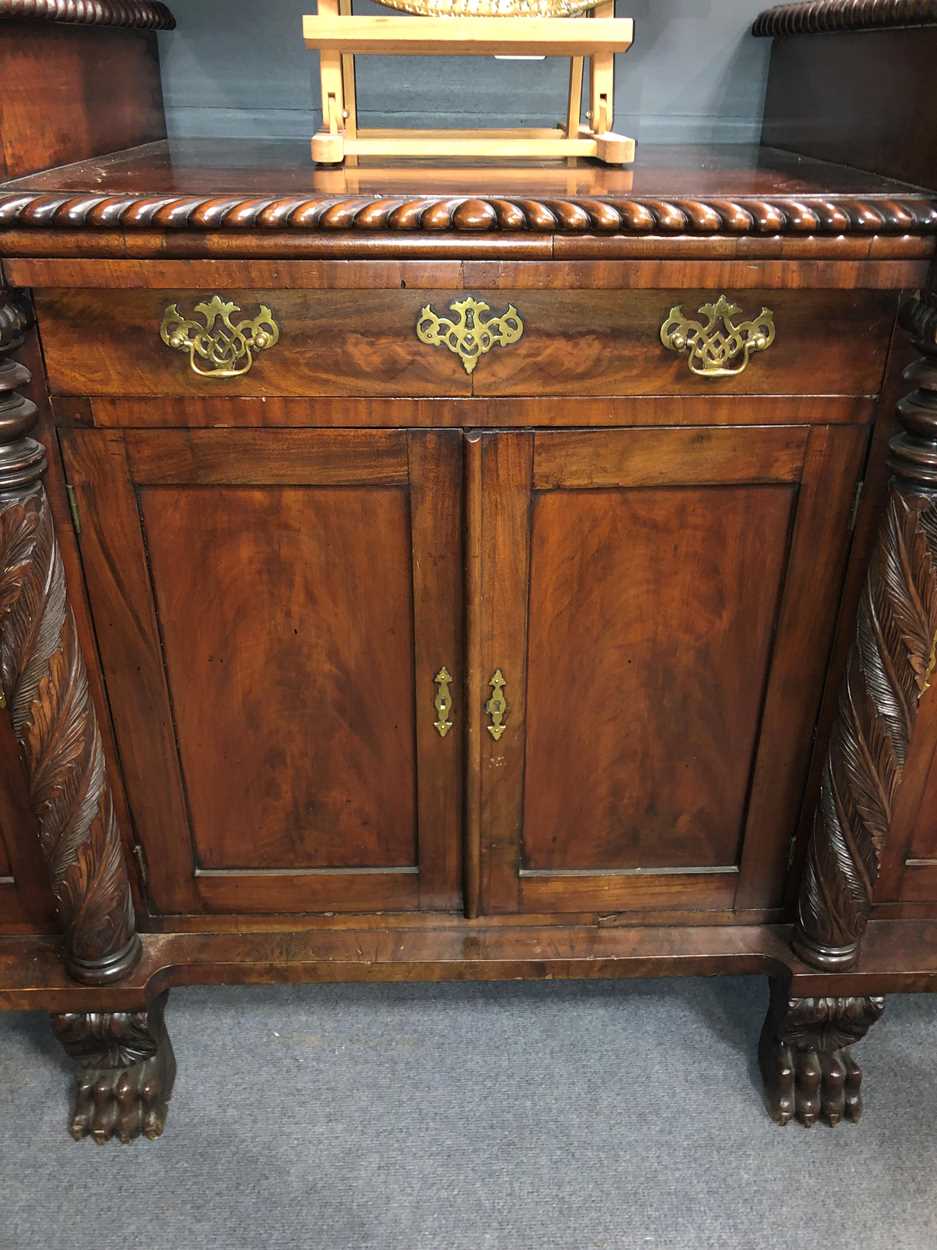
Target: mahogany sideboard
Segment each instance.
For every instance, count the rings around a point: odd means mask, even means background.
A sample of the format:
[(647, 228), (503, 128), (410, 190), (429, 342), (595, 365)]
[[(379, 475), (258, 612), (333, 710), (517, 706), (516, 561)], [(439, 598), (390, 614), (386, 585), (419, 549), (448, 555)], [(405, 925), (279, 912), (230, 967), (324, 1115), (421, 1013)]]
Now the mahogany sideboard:
[[(633, 172), (585, 166), (312, 168), (305, 144), (167, 142), (162, 121), (154, 30), (173, 24), (164, 5), (0, 3), (0, 131), (5, 177), (0, 198), (0, 1008), (45, 1010), (79, 1072), (71, 1132), (103, 1141), (162, 1132), (175, 1069), (163, 1014), (168, 988), (184, 983), (767, 974), (771, 1000), (759, 1050), (769, 1109), (778, 1122), (858, 1119), (861, 1073), (851, 1050), (881, 1013), (886, 992), (937, 989), (937, 304), (929, 278), (937, 237), (937, 196), (911, 168), (852, 168), (791, 149), (773, 112), (776, 147), (642, 148)], [(759, 33), (781, 34), (769, 97), (779, 99), (795, 41), (851, 39), (847, 27), (815, 36), (786, 11)], [(115, 75), (91, 74), (105, 44)], [(853, 26), (878, 7), (849, 5)]]

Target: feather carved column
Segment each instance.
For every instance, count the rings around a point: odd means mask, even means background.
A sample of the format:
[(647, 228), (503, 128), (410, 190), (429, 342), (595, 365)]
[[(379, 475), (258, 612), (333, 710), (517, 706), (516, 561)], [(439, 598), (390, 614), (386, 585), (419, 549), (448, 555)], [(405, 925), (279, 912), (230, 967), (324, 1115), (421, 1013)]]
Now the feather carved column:
[(909, 300), (901, 311), (901, 324), (910, 332), (921, 355), (906, 374), (918, 386), (897, 408), (903, 430), (891, 442), (889, 464), (893, 472), (888, 502), (861, 599), (855, 631), (823, 773), (800, 892), (793, 946), (796, 955), (817, 969), (848, 969), (858, 958), (920, 704), (933, 682), (937, 660), (937, 292)]
[(42, 481), (46, 461), (43, 446), (29, 435), (36, 421), (36, 406), (18, 390), (31, 380), (27, 368), (11, 359), (28, 325), (27, 307), (8, 292), (0, 292), (0, 703), (12, 720), (65, 941), (66, 965), (71, 976), (87, 984), (106, 984), (125, 976), (140, 958), (141, 946), (135, 927), (131, 891), (107, 773), (102, 742), (67, 590), (50, 507)]

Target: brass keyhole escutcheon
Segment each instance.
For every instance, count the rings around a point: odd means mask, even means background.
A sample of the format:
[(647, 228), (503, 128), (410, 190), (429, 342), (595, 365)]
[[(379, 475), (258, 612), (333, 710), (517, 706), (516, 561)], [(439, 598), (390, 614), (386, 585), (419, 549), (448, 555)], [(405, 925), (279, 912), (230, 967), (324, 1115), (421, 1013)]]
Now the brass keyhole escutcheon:
[(437, 689), (434, 700), (434, 706), (437, 716), (434, 726), (441, 738), (445, 738), (449, 731), (453, 727), (453, 723), (449, 718), (452, 712), (453, 703), (450, 688), (453, 679), (444, 665), (433, 679)]
[(489, 684), (492, 693), (485, 705), (485, 709), (490, 721), (486, 727), (493, 740), (499, 741), (507, 727), (504, 721), (508, 710), (508, 706), (504, 693), (506, 681), (499, 667), (490, 679)]
[(471, 374), (482, 356), (495, 347), (506, 347), (518, 341), (524, 333), (524, 323), (516, 308), (510, 304), (502, 314), (493, 314), (487, 302), (470, 297), (450, 303), (448, 311), (457, 315), (453, 317), (440, 316), (429, 304), (421, 309), (416, 327), (416, 334), (420, 341), (430, 346), (444, 346), (459, 357), (466, 373)]

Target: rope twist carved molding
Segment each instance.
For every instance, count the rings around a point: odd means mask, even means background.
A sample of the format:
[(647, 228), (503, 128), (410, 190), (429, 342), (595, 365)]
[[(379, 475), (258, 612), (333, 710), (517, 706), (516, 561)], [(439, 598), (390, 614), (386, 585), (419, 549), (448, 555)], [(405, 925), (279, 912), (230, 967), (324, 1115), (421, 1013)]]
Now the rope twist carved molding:
[(852, 31), (927, 25), (937, 23), (937, 0), (818, 0), (812, 3), (797, 3), (778, 6), (762, 13), (754, 22), (751, 32), (756, 36), (765, 37)]
[(0, 19), (55, 22), (68, 24), (95, 25), (154, 30), (170, 30), (175, 28), (175, 19), (166, 5), (151, 0), (0, 0)]
[(299, 194), (260, 197), (236, 194), (215, 197), (93, 193), (77, 194), (28, 191), (0, 193), (0, 230), (17, 228), (129, 230), (152, 229), (232, 231), (243, 230), (454, 232), (511, 232), (644, 235), (723, 234), (743, 236), (937, 233), (937, 197), (795, 199), (788, 197), (722, 199), (601, 199), (335, 196)]
[[(42, 849), (65, 934), (67, 966), (75, 978), (96, 985), (124, 976), (140, 956), (140, 943), (134, 927), (132, 899), (110, 788), (106, 777), (104, 753), (65, 582), (50, 506), (40, 476), (46, 464), (42, 446), (26, 435), (35, 420), (35, 407), (12, 388), (29, 380), (28, 370), (10, 360), (0, 366), (0, 690), (19, 744)], [(20, 310), (12, 314), (8, 303), (0, 314), (0, 353), (12, 351), (26, 322)]]
[(890, 463), (896, 475), (860, 603), (857, 624), (823, 772), (801, 887), (793, 947), (798, 955), (812, 965), (832, 969), (848, 967), (857, 961), (922, 695), (930, 688), (937, 666), (937, 318), (937, 307), (932, 300), (913, 302), (902, 314), (903, 324), (913, 332), (919, 348), (935, 357), (911, 368), (922, 387), (898, 406), (905, 433), (892, 440)]

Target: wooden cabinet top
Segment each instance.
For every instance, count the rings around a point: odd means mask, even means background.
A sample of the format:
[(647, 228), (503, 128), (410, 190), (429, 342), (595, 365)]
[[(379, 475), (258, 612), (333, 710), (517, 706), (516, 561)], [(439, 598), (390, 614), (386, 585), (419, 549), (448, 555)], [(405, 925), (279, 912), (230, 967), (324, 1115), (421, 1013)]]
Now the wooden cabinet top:
[(889, 239), (867, 255), (893, 255), (899, 239), (919, 256), (932, 253), (937, 232), (937, 194), (872, 174), (774, 149), (754, 146), (642, 147), (633, 170), (547, 165), (520, 168), (427, 164), (333, 169), (313, 166), (303, 142), (159, 142), (0, 183), (0, 255), (61, 255), (66, 236), (84, 235), (80, 245), (87, 255), (87, 233), (121, 235), (124, 255), (144, 255), (154, 236), (192, 236), (185, 255), (213, 254), (197, 240), (222, 237), (237, 241), (243, 255), (262, 254), (261, 240), (327, 238), (357, 241), (358, 253), (390, 238), (423, 238), (420, 250), (431, 251), (441, 236), (458, 236), (464, 245), (481, 235), (509, 255), (541, 243), (536, 255), (550, 256), (548, 240), (558, 236), (655, 239), (662, 255), (675, 240), (691, 237), (749, 240), (775, 241), (775, 255), (787, 256), (792, 235), (806, 248), (817, 239), (824, 248)]

